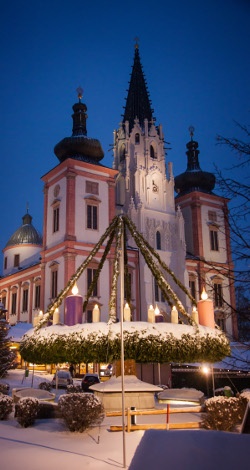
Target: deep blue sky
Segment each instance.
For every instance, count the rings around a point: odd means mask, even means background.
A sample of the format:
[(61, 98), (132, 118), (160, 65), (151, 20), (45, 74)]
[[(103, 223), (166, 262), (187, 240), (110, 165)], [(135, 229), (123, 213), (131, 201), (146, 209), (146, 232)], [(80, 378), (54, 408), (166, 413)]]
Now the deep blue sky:
[(41, 176), (59, 163), (52, 150), (56, 143), (63, 138), (71, 135), (72, 123), (72, 105), (77, 101), (76, 88), (80, 85), (84, 90), (83, 100), (88, 108), (88, 136), (97, 138), (101, 141), (105, 154), (103, 165), (112, 166), (112, 153), (110, 149), (113, 139), (113, 130), (118, 127), (123, 110), (134, 53), (134, 38), (138, 35), (141, 59), (148, 86), (157, 124), (162, 123), (166, 141), (170, 142), (172, 150), (168, 152), (168, 160), (172, 161), (175, 176), (186, 169), (185, 145), (189, 139), (188, 126), (195, 126), (195, 138), (199, 143), (201, 168), (212, 172), (214, 163), (222, 169), (229, 166), (233, 160), (233, 156), (227, 148), (216, 145), (216, 135), (235, 136), (239, 133), (233, 120), (249, 125), (250, 95), (249, 79), (250, 73), (249, 49), (250, 45), (250, 0), (157, 0), (128, 0), (121, 2), (114, 0), (12, 0), (1, 5), (0, 30), (0, 94), (1, 112), (0, 116), (1, 154), (1, 214), (0, 249), (4, 247), (9, 238), (20, 225), (28, 203), (35, 227), (42, 232), (43, 198)]

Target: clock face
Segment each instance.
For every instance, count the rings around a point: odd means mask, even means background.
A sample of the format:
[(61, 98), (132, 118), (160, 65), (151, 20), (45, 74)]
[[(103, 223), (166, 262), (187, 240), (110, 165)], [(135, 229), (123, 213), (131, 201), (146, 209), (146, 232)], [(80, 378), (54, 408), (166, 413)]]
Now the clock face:
[(153, 181), (153, 185), (152, 189), (154, 193), (157, 193), (158, 191), (158, 187)]

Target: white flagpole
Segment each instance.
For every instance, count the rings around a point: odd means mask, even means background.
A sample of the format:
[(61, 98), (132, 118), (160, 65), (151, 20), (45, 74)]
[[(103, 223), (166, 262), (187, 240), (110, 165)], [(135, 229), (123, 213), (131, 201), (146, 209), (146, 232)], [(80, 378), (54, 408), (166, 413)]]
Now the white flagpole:
[(124, 381), (124, 352), (123, 329), (123, 324), (124, 290), (124, 224), (122, 220), (121, 230), (122, 228), (121, 243), (120, 268), (120, 322), (121, 330), (120, 328), (121, 336), (121, 374), (122, 396), (122, 418), (123, 440), (123, 468), (126, 468), (126, 451), (125, 428), (125, 404)]

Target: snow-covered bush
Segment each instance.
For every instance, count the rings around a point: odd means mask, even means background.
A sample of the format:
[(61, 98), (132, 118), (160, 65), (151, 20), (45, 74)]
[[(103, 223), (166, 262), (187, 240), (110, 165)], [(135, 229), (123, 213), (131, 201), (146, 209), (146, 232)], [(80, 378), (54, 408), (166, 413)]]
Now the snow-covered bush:
[(13, 399), (10, 397), (1, 393), (0, 394), (0, 420), (2, 420), (7, 419), (8, 415), (12, 412), (13, 406)]
[(83, 393), (83, 391), (81, 385), (77, 385), (72, 384), (68, 385), (67, 384), (66, 392), (69, 393)]
[(15, 408), (15, 417), (16, 417), (19, 424), (23, 427), (27, 427), (33, 424), (34, 424), (36, 418), (38, 414), (39, 408), (39, 400), (33, 397), (23, 397), (16, 403)]
[(8, 395), (10, 387), (9, 384), (0, 384), (0, 393), (7, 395)]
[(206, 413), (202, 423), (204, 428), (212, 430), (232, 431), (237, 424), (241, 423), (244, 415), (247, 404), (247, 400), (243, 395), (238, 398), (234, 397), (227, 397), (217, 396), (209, 399), (205, 401), (205, 411)]
[(100, 400), (91, 393), (71, 393), (60, 396), (58, 403), (59, 408), (63, 419), (67, 426), (71, 432), (82, 432), (89, 428), (93, 426), (99, 425), (103, 420), (105, 415), (103, 406)]
[(41, 382), (38, 387), (39, 387), (39, 389), (48, 391), (50, 392), (52, 388), (52, 384), (49, 382), (44, 382), (46, 381), (42, 382)]

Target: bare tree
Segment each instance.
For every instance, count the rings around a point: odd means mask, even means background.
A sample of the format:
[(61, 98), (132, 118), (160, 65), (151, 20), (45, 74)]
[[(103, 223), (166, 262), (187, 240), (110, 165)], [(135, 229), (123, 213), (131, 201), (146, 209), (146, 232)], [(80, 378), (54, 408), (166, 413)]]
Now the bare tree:
[(230, 200), (230, 210), (228, 214), (228, 220), (230, 228), (230, 232), (232, 252), (235, 268), (234, 275), (236, 292), (237, 312), (239, 320), (239, 330), (243, 325), (243, 332), (250, 319), (249, 311), (250, 299), (250, 203), (250, 176), (249, 172), (250, 158), (250, 130), (249, 126), (242, 125), (236, 122), (237, 127), (243, 135), (243, 139), (237, 138), (230, 138), (221, 136), (217, 136), (217, 140), (218, 144), (227, 146), (235, 155), (235, 164), (228, 168), (222, 170), (216, 167), (216, 179), (222, 195)]

